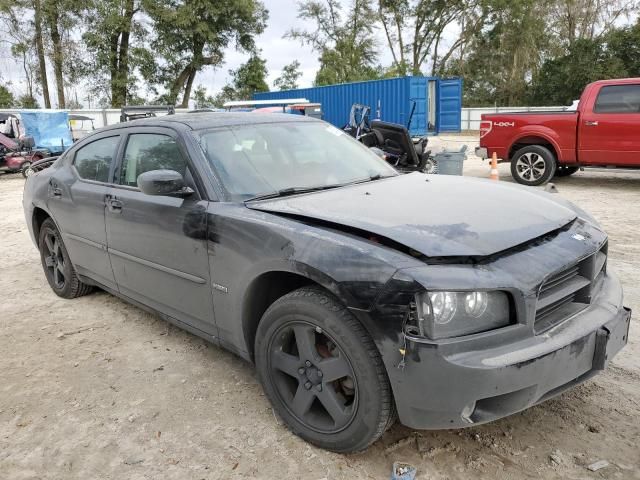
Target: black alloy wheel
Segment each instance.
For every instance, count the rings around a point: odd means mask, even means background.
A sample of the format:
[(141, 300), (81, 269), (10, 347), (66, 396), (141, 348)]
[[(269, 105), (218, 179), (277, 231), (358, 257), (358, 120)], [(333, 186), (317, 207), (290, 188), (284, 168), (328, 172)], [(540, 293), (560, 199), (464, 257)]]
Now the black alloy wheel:
[(255, 361), (261, 383), (276, 412), (293, 432), (313, 444), (332, 451), (345, 453), (363, 450), (378, 439), (395, 421), (395, 406), (385, 368), (376, 345), (362, 325), (338, 299), (319, 287), (304, 287), (279, 298), (265, 312), (258, 327), (255, 343)]
[(94, 287), (84, 283), (80, 280), (72, 264), (65, 246), (59, 231), (55, 224), (51, 218), (47, 218), (40, 227), (39, 238), (38, 244), (41, 256), (41, 262), (48, 282), (54, 293), (63, 298), (75, 298), (90, 293)]

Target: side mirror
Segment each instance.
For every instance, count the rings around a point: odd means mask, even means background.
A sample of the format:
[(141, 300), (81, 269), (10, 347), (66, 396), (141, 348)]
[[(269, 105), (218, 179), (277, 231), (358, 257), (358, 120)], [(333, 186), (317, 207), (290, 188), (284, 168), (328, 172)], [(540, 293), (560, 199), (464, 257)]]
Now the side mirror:
[(140, 174), (137, 179), (137, 184), (141, 191), (147, 195), (162, 196), (185, 197), (192, 194), (193, 190), (184, 184), (184, 180), (181, 174), (172, 170), (153, 170)]

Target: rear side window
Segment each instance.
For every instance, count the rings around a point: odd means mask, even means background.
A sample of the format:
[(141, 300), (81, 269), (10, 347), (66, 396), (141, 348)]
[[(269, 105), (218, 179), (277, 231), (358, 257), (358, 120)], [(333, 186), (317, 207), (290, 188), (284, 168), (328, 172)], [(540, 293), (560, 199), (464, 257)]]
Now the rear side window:
[(120, 174), (120, 184), (132, 186), (137, 186), (137, 177), (141, 174), (148, 171), (165, 169), (177, 171), (185, 177), (187, 163), (176, 142), (172, 137), (160, 134), (133, 134), (129, 136)]
[(594, 112), (599, 113), (640, 113), (640, 84), (624, 85), (606, 86), (602, 87), (598, 95), (594, 108)]
[(97, 140), (79, 149), (75, 154), (74, 165), (80, 177), (87, 180), (92, 180), (102, 182), (109, 182), (109, 172), (111, 164), (116, 154), (116, 149), (120, 140), (120, 136), (114, 136)]

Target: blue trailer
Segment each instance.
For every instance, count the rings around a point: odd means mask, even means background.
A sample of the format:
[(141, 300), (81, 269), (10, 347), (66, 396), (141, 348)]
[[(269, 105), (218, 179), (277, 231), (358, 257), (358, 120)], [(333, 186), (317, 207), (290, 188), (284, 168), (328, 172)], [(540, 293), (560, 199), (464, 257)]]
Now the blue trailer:
[(332, 85), (273, 92), (254, 93), (254, 100), (273, 100), (300, 97), (305, 98), (312, 102), (321, 104), (325, 120), (338, 127), (344, 126), (348, 121), (351, 105), (355, 103), (368, 104), (372, 110), (372, 118), (407, 125), (414, 103), (415, 107), (410, 127), (410, 133), (414, 136), (447, 132), (457, 132), (461, 131), (462, 79), (458, 78), (445, 79), (436, 77), (426, 77), (408, 76), (403, 77)]

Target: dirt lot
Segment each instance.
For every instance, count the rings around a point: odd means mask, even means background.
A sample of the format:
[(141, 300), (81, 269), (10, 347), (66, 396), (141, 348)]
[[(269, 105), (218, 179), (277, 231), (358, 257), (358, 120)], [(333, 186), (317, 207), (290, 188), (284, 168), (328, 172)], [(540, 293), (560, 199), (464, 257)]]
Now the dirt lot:
[[(630, 342), (605, 373), (552, 401), (492, 424), (459, 431), (416, 432), (397, 425), (365, 453), (344, 456), (315, 449), (288, 432), (276, 419), (250, 366), (231, 354), (102, 292), (71, 301), (61, 300), (50, 291), (42, 273), (38, 253), (29, 238), (21, 206), (23, 179), (17, 175), (0, 175), (0, 293), (0, 479), (162, 479), (304, 478), (308, 479), (389, 478), (392, 462), (399, 460), (415, 464), (420, 479), (607, 478), (640, 479), (640, 179), (640, 175), (580, 172), (569, 178), (555, 180), (561, 194), (594, 214), (610, 235), (609, 264), (620, 276), (625, 287), (626, 304), (638, 312), (632, 322)], [(466, 163), (465, 174), (486, 177), (490, 167), (473, 158)], [(611, 464), (595, 473), (585, 467), (601, 459)], [(473, 148), (474, 138), (448, 137), (449, 143), (466, 142)], [(511, 181), (507, 166), (500, 166), (501, 181)]]

